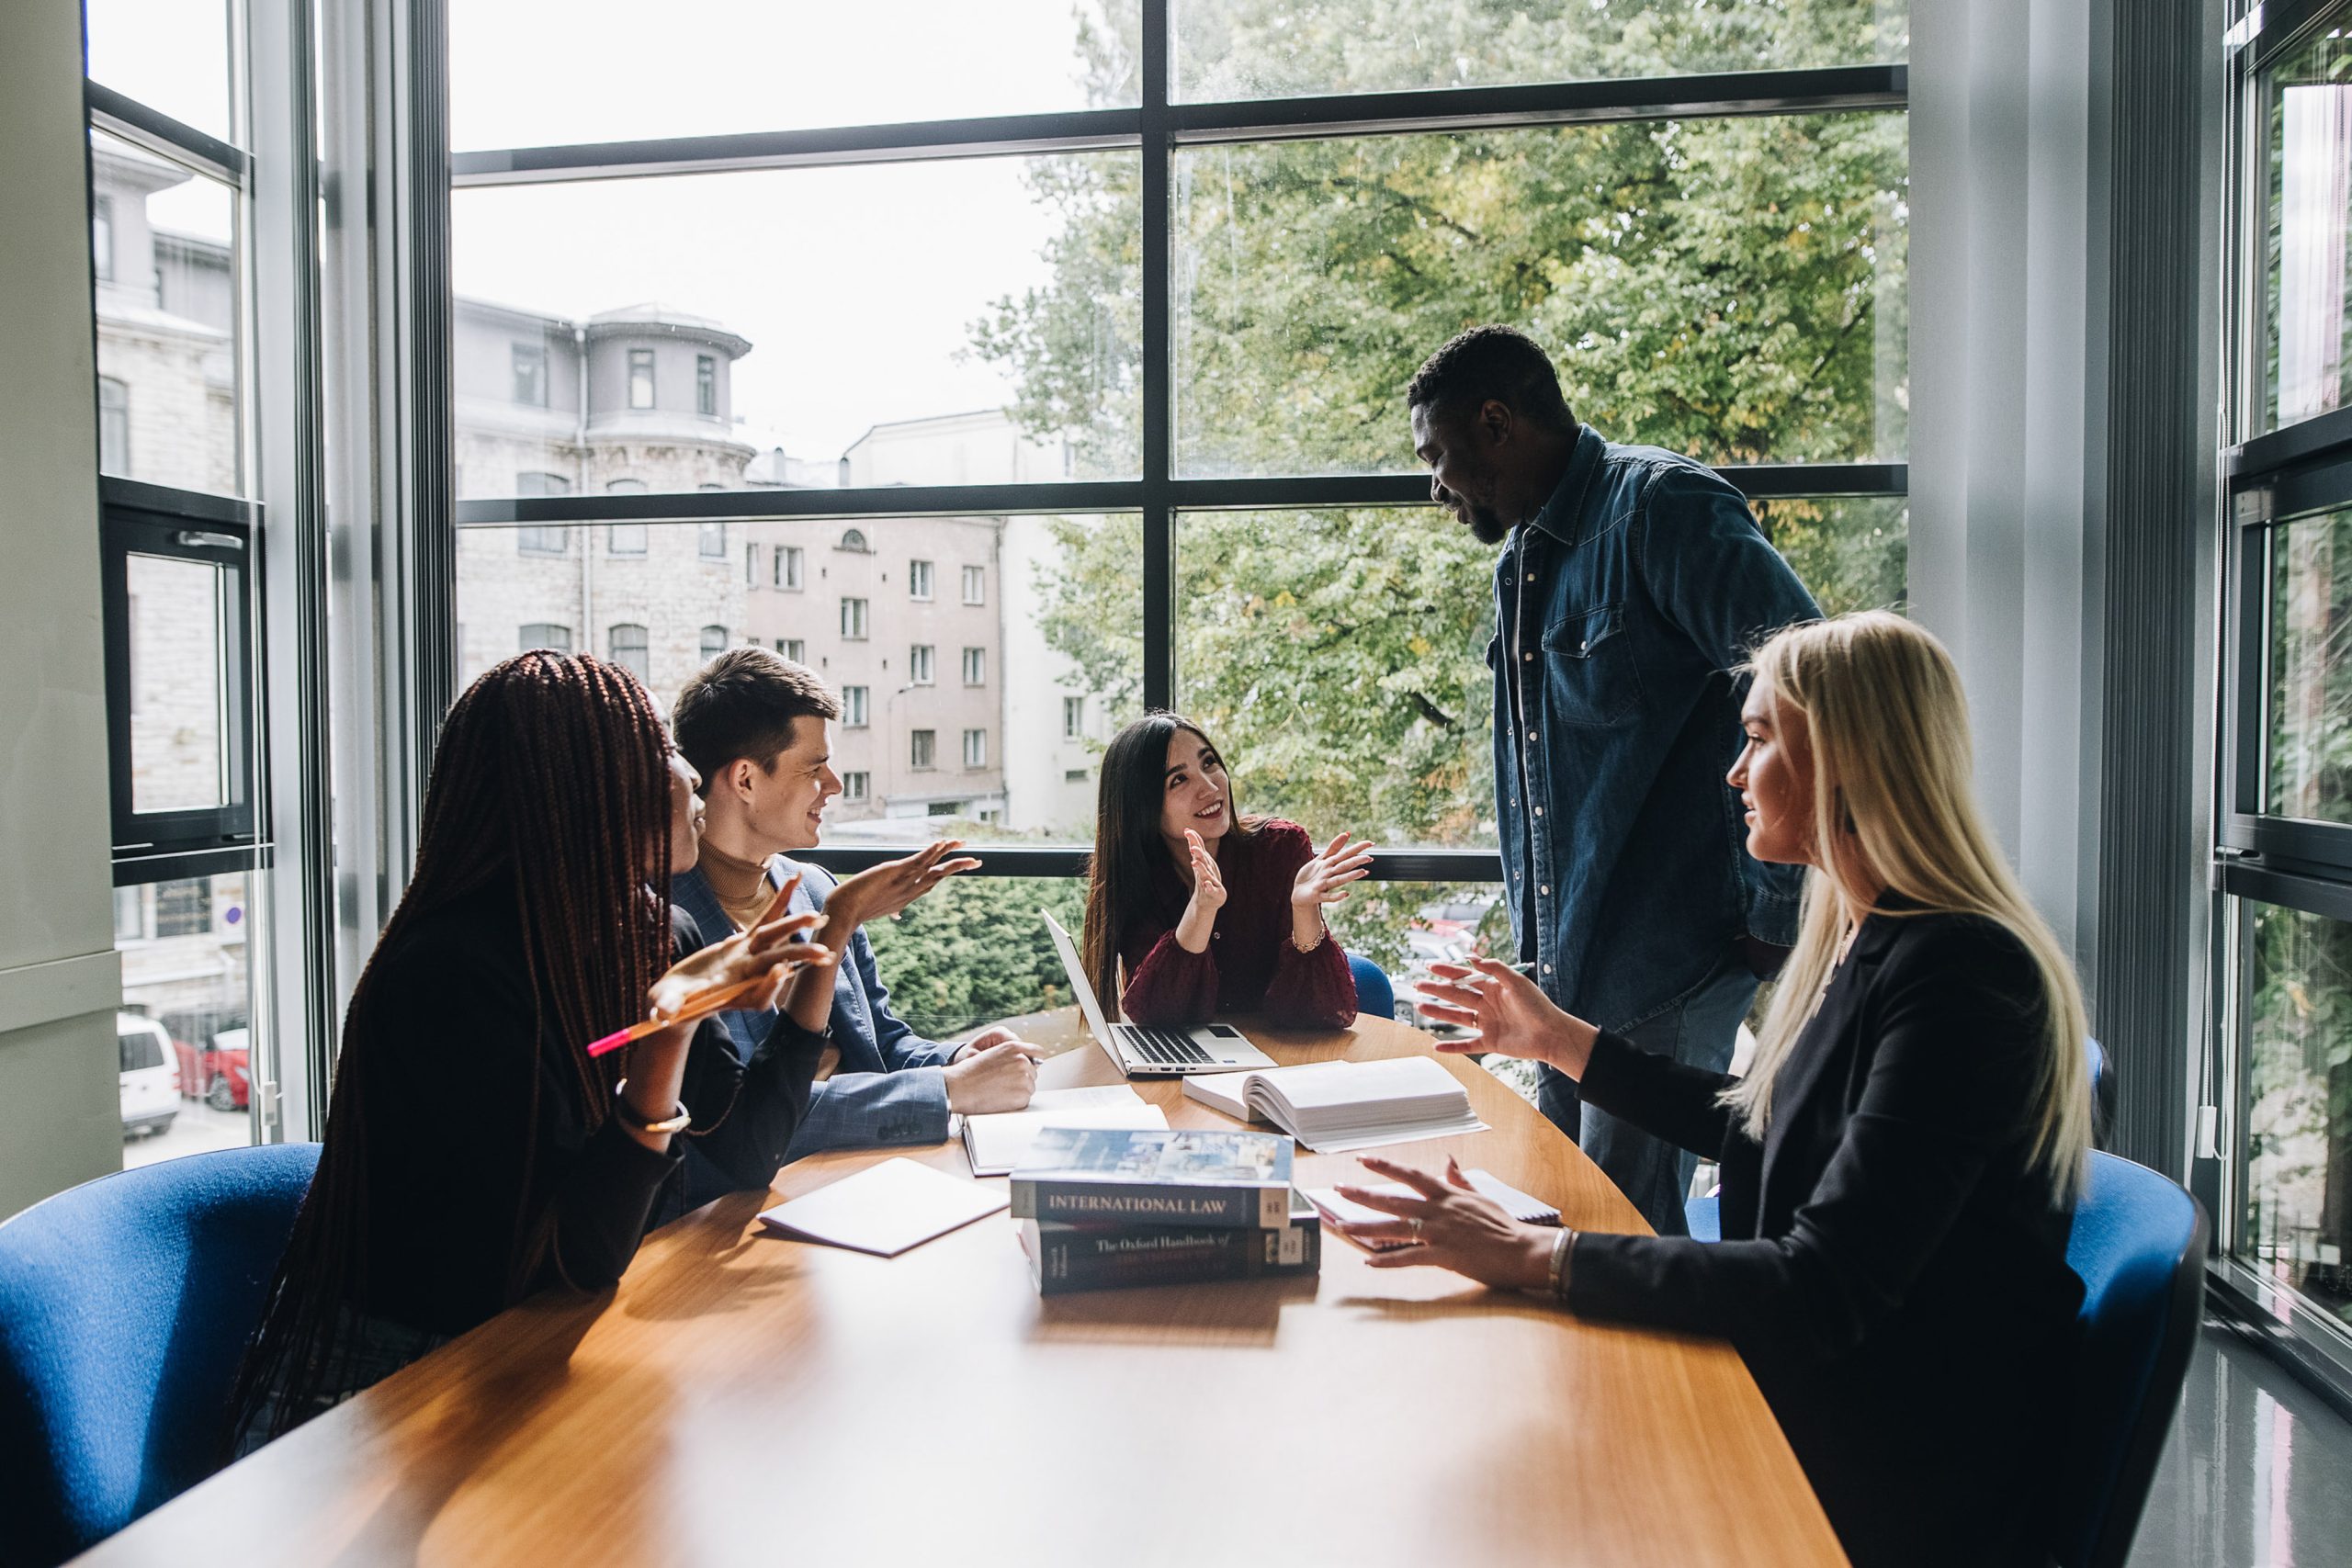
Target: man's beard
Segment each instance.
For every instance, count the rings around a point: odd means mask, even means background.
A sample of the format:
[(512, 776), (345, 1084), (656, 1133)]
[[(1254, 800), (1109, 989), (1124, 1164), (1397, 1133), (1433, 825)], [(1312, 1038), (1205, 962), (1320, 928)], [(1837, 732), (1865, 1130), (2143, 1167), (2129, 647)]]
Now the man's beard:
[(1463, 520), (1476, 540), (1485, 545), (1492, 546), (1503, 543), (1510, 536), (1512, 528), (1490, 507), (1466, 502)]

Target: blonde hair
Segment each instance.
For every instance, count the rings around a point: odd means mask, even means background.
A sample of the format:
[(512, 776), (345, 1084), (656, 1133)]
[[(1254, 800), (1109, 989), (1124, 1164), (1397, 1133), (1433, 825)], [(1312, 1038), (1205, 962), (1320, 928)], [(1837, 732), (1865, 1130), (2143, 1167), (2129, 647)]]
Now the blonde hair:
[(1768, 684), (1778, 715), (1802, 714), (1809, 729), (1813, 761), (1812, 830), (1817, 865), (1805, 878), (1800, 933), (1765, 1020), (1751, 1071), (1723, 1096), (1750, 1135), (1761, 1140), (1770, 1119), (1774, 1082), (1831, 977), (1846, 927), (1838, 887), (1857, 853), (1875, 878), (1916, 908), (1881, 915), (1964, 914), (1999, 925), (2030, 954), (2041, 984), (2043, 1040), (2029, 1149), (2030, 1167), (2048, 1175), (2055, 1199), (2078, 1194), (2087, 1164), (2091, 1122), (2084, 1005), (2073, 964), (2013, 874), (1975, 803), (1966, 701), (1951, 657), (1934, 637), (1906, 619), (1883, 612), (1866, 612), (1786, 628), (1758, 649), (1748, 668)]

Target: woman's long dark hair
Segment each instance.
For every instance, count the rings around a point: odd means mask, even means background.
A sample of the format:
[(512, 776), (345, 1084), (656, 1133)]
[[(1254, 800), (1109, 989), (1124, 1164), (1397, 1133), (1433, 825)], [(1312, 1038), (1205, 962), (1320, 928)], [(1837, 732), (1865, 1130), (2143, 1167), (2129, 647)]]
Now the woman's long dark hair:
[[(1197, 724), (1169, 711), (1154, 711), (1126, 725), (1106, 747), (1100, 775), (1096, 841), (1091, 859), (1080, 954), (1089, 978), (1108, 1018), (1119, 1018), (1119, 949), (1124, 931), (1183, 886), (1161, 830), (1169, 745), (1177, 732), (1188, 732), (1223, 758), (1223, 753)], [(1227, 776), (1227, 837), (1246, 841), (1261, 819), (1240, 818), (1228, 764)]]
[[(535, 1006), (534, 1051), (552, 1030), (572, 1046), (557, 1079), (574, 1082), (590, 1131), (610, 1114), (618, 1056), (589, 1059), (584, 1043), (643, 1014), (647, 990), (666, 964), (670, 940), (667, 904), (646, 891), (668, 886), (671, 834), (667, 737), (650, 695), (626, 669), (591, 658), (538, 650), (503, 661), (477, 680), (451, 707), (435, 756), (414, 872), (376, 948), (379, 955), (450, 902), (494, 887), (514, 901)], [(300, 1212), (234, 1388), (231, 1441), (241, 1438), (276, 1391), (272, 1437), (292, 1423), (320, 1391), (335, 1387), (354, 1348), (342, 1342), (343, 1306), (368, 1307), (368, 1166), (362, 1092), (369, 1053), (420, 1050), (425, 1043), (382, 1036), (371, 992), (378, 964), (371, 958), (349, 1002), (319, 1170)], [(551, 1216), (517, 1213), (513, 1225), (506, 1300), (525, 1294), (551, 1240)], [(531, 1168), (537, 1106), (513, 1132)]]

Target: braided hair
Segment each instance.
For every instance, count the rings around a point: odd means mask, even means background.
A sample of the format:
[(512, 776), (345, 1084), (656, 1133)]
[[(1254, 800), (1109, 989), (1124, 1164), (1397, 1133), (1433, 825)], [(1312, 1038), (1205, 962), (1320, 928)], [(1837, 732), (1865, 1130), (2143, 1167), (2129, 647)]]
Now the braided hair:
[[(592, 658), (537, 650), (501, 662), (471, 684), (449, 711), (433, 765), (413, 876), (377, 944), (379, 957), (406, 931), (454, 901), (497, 887), (515, 901), (534, 1010), (534, 1049), (552, 1032), (570, 1043), (568, 1061), (550, 1064), (555, 1081), (572, 1084), (591, 1133), (611, 1115), (618, 1057), (589, 1058), (583, 1044), (643, 1012), (648, 989), (668, 964), (668, 904), (649, 889), (667, 887), (670, 874), (668, 739), (652, 698), (627, 669)], [(340, 1386), (352, 1363), (344, 1308), (368, 1303), (368, 1153), (361, 1100), (366, 1073), (340, 1069), (411, 1043), (380, 1036), (373, 957), (350, 998), (318, 1173), (300, 1209), (234, 1386), (228, 1436), (232, 1445), (267, 1411), (269, 1438), (296, 1424), (322, 1391)], [(516, 1214), (504, 1296), (510, 1303), (524, 1295), (551, 1245), (554, 1215)], [(531, 1119), (514, 1132), (525, 1144), (525, 1169), (536, 1163), (537, 1073)]]

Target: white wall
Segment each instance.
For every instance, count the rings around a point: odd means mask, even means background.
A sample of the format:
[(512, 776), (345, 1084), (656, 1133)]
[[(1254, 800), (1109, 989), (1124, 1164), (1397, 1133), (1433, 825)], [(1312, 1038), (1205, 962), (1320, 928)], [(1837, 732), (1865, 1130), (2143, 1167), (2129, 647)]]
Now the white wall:
[(119, 1166), (121, 1147), (113, 1012), (119, 999), (119, 965), (112, 949), (106, 727), (100, 615), (93, 310), (79, 0), (12, 0), (0, 65), (0, 538), (6, 538), (8, 568), (0, 580), (0, 1099), (10, 1126), (0, 1141), (0, 1215)]

